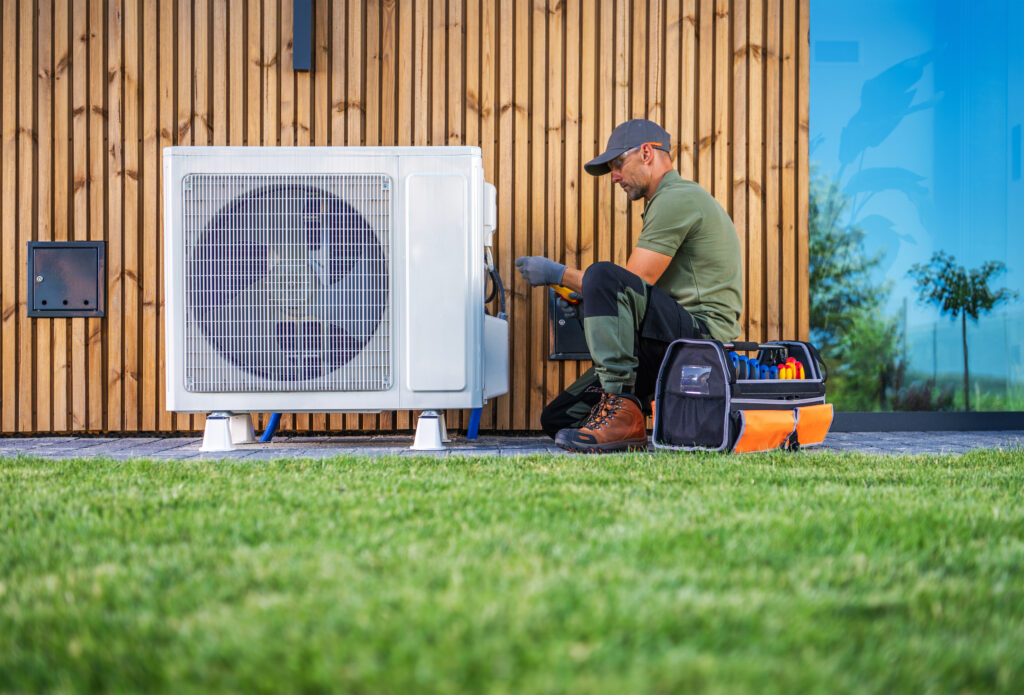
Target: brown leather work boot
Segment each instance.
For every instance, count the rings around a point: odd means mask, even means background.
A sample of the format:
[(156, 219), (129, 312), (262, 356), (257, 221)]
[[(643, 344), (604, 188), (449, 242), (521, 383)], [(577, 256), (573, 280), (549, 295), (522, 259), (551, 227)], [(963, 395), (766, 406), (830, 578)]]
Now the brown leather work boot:
[(555, 442), (560, 448), (583, 453), (602, 453), (635, 450), (646, 450), (648, 444), (645, 419), (640, 407), (634, 399), (625, 395), (605, 393), (592, 410), (586, 422), (579, 428), (564, 428), (557, 433)]

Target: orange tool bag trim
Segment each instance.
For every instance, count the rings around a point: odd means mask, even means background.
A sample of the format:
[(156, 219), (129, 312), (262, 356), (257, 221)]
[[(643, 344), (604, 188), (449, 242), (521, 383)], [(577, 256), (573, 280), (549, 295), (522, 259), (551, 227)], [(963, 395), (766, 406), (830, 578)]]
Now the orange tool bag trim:
[[(772, 341), (764, 343), (738, 343), (724, 344), (714, 340), (680, 339), (669, 345), (659, 372), (655, 395), (653, 441), (655, 448), (689, 451), (734, 451), (738, 453), (816, 445), (823, 441), (832, 423), (833, 407), (825, 403), (825, 384), (827, 371), (814, 345), (801, 341)], [(783, 366), (786, 378), (772, 378), (766, 374), (782, 372)], [(742, 351), (756, 356), (740, 357)]]
[(796, 419), (794, 410), (737, 410), (739, 422), (737, 436), (732, 451), (736, 453), (744, 453), (764, 451), (780, 448), (789, 440), (795, 429)]
[(796, 409), (796, 426), (790, 443), (790, 447), (805, 447), (818, 445), (823, 442), (830, 428), (834, 418), (833, 404), (821, 404)]

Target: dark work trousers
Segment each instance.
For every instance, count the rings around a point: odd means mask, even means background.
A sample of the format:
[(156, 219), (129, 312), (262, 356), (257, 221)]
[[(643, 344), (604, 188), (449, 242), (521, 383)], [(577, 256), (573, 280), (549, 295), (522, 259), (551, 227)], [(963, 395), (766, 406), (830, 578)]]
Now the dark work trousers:
[(599, 262), (588, 267), (583, 276), (583, 323), (589, 349), (595, 365), (546, 406), (541, 415), (541, 426), (551, 438), (562, 428), (581, 426), (604, 392), (634, 394), (640, 399), (645, 411), (649, 412), (659, 368), (669, 343), (678, 338), (710, 338), (704, 322), (691, 315), (667, 293), (621, 267), (609, 262)]

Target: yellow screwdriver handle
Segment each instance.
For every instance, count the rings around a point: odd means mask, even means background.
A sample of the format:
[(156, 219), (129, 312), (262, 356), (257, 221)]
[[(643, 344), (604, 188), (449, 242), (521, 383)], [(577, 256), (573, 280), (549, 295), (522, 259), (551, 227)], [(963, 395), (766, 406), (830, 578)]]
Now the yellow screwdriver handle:
[(578, 299), (572, 298), (573, 290), (564, 286), (553, 284), (547, 285), (551, 288), (564, 299), (571, 304), (578, 304), (580, 300)]

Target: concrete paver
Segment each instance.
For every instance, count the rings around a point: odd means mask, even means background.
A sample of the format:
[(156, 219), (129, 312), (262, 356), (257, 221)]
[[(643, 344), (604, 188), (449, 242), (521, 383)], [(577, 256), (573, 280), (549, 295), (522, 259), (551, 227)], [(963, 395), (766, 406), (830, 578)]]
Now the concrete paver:
[[(200, 450), (202, 439), (197, 437), (164, 436), (120, 437), (61, 436), (57, 437), (0, 437), (0, 457), (23, 455), (60, 459), (106, 457), (120, 460), (135, 458), (151, 458), (161, 460), (266, 460), (284, 458), (326, 458), (345, 455), (410, 457), (419, 456), (442, 457), (502, 456), (507, 457), (533, 455), (566, 454), (547, 437), (485, 435), (471, 441), (455, 435), (444, 451), (433, 452), (411, 451), (412, 435), (357, 436), (284, 436), (275, 438), (272, 442), (241, 445), (231, 452), (204, 452)], [(882, 454), (959, 454), (975, 449), (1015, 449), (1024, 451), (1024, 431), (977, 431), (973, 432), (853, 432), (831, 433), (817, 450)]]

